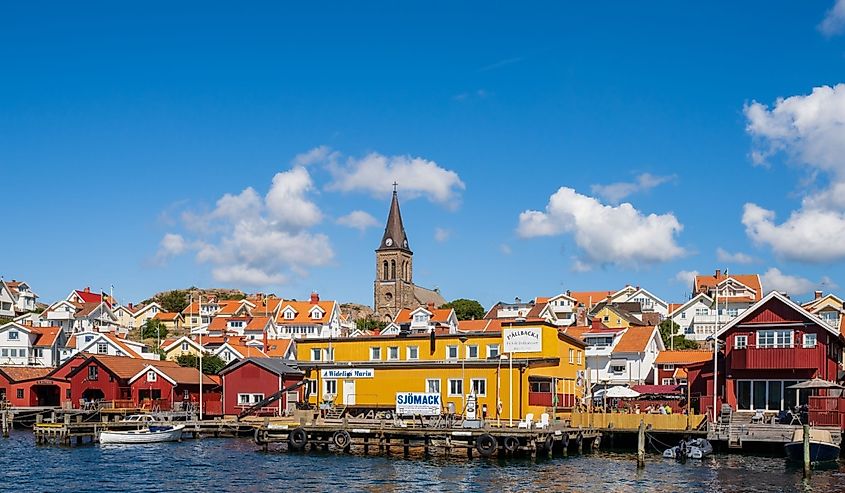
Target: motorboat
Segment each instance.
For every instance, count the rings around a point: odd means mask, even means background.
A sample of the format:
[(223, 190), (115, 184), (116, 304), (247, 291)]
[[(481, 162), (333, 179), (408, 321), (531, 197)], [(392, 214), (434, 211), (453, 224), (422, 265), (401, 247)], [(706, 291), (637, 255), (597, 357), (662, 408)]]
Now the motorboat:
[(99, 437), (100, 444), (140, 444), (176, 441), (181, 441), (182, 431), (186, 425), (175, 425), (173, 426), (151, 426), (135, 430), (119, 431), (101, 431)]
[[(829, 462), (838, 460), (840, 453), (840, 445), (834, 444), (830, 431), (812, 428), (809, 428), (810, 459), (811, 463)], [(803, 453), (803, 445), (804, 433), (803, 428), (799, 428), (793, 431), (792, 440), (785, 445), (785, 449), (788, 459), (798, 462), (803, 462), (804, 458)]]
[(697, 459), (701, 459), (713, 453), (713, 448), (711, 443), (707, 440), (703, 438), (694, 438), (696, 439), (683, 440), (676, 446), (666, 449), (663, 453), (663, 458), (672, 458), (678, 460), (684, 460), (688, 458)]

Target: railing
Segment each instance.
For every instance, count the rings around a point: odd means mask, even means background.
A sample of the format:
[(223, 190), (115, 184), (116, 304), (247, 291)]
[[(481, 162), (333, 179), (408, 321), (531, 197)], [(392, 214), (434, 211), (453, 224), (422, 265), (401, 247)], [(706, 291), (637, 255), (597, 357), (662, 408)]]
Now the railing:
[(730, 352), (731, 361), (730, 365), (732, 369), (760, 369), (783, 368), (813, 369), (818, 368), (819, 362), (817, 348), (791, 347), (749, 347), (743, 348), (733, 348)]
[[(553, 407), (554, 405), (551, 392), (529, 392), (528, 401), (528, 406), (536, 406)], [(567, 394), (557, 393), (557, 407), (562, 409), (574, 407), (575, 397), (573, 394)]]

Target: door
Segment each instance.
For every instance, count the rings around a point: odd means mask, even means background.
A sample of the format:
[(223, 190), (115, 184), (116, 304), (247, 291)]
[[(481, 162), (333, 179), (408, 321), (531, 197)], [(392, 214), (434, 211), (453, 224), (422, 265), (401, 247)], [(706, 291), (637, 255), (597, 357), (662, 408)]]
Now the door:
[(343, 385), (343, 403), (348, 406), (355, 404), (355, 380), (344, 380)]
[(297, 391), (293, 391), (291, 392), (287, 392), (286, 399), (286, 410), (288, 415), (292, 415), (294, 411), (295, 411), (297, 407), (298, 399), (299, 395)]

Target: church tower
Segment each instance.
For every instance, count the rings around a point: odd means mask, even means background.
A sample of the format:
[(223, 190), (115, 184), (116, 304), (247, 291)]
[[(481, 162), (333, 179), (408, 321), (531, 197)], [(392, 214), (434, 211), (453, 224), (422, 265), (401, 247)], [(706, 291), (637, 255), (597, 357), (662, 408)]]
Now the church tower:
[(414, 308), (415, 300), (412, 263), (413, 259), (413, 253), (410, 249), (401, 216), (396, 188), (395, 184), (386, 225), (381, 243), (375, 251), (376, 255), (376, 277), (374, 283), (374, 317), (387, 322), (391, 321), (402, 308)]

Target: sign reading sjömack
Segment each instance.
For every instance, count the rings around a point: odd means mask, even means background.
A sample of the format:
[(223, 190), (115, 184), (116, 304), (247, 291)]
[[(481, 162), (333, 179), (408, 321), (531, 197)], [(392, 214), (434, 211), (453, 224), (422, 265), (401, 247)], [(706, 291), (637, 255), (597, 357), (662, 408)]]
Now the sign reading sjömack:
[(343, 369), (321, 369), (321, 379), (344, 379), (367, 378), (374, 378), (374, 369), (371, 368), (365, 369), (341, 368)]
[(425, 416), (435, 416), (440, 414), (441, 410), (441, 401), (440, 394), (436, 393), (402, 392), (396, 392), (396, 406), (395, 411), (397, 415), (402, 416), (420, 415)]
[(503, 353), (515, 353), (538, 352), (542, 351), (542, 337), (541, 328), (507, 328), (503, 329)]

